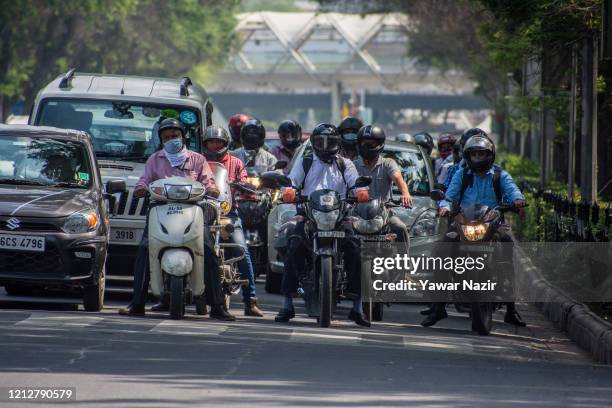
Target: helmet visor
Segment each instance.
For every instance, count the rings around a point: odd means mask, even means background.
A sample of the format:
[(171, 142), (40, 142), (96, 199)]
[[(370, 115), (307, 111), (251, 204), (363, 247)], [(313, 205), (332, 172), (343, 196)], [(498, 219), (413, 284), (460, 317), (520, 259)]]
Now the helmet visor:
[(352, 142), (357, 140), (357, 134), (358, 133), (350, 131), (352, 132), (346, 132), (341, 135), (343, 140)]
[(475, 164), (484, 163), (488, 162), (491, 158), (492, 155), (490, 151), (482, 149), (477, 149), (479, 150), (470, 150), (469, 153), (470, 160)]
[(339, 149), (340, 143), (340, 138), (336, 136), (324, 135), (318, 135), (313, 137), (312, 143), (314, 148), (320, 151), (334, 151)]

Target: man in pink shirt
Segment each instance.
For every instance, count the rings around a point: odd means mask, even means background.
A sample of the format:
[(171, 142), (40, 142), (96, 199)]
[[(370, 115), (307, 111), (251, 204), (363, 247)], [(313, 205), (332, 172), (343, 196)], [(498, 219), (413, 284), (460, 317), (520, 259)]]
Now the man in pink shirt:
[[(163, 120), (160, 124), (158, 132), (163, 149), (159, 150), (150, 156), (146, 163), (144, 173), (137, 183), (134, 190), (134, 198), (144, 197), (147, 192), (147, 188), (150, 183), (156, 180), (177, 176), (188, 177), (200, 182), (205, 186), (207, 195), (218, 197), (219, 191), (214, 182), (212, 172), (205, 158), (201, 154), (187, 150), (185, 143), (185, 128), (179, 120), (169, 118)], [(204, 274), (207, 302), (211, 306), (210, 317), (222, 320), (235, 320), (233, 316), (223, 309), (223, 295), (220, 283), (220, 261), (212, 247), (212, 240), (209, 227), (203, 224), (204, 234)], [(133, 299), (129, 306), (119, 310), (119, 315), (144, 316), (149, 283), (150, 273), (148, 266), (148, 225), (143, 232), (143, 237), (138, 249), (134, 270)], [(157, 310), (163, 310), (163, 305), (157, 305)]]

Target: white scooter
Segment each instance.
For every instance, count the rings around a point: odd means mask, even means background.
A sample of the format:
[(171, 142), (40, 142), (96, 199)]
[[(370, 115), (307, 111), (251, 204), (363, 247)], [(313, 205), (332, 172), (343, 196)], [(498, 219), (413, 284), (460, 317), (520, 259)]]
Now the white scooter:
[[(198, 202), (205, 198), (205, 189), (202, 184), (189, 178), (179, 177), (173, 177), (155, 181), (149, 185), (151, 203), (148, 220), (149, 248), (150, 285), (153, 295), (160, 297), (169, 296), (170, 315), (171, 319), (183, 319), (185, 311), (185, 303), (194, 301), (196, 305), (196, 313), (202, 314), (200, 309), (205, 310), (203, 266), (204, 260), (203, 245), (204, 239), (202, 226), (207, 216)], [(214, 209), (216, 205), (206, 201), (206, 207), (218, 214)]]

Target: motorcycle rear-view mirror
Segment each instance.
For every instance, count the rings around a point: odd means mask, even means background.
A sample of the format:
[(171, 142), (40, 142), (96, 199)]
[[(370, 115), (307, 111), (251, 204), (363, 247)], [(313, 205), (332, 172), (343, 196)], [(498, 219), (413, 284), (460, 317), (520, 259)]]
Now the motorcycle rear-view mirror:
[(261, 186), (267, 188), (273, 189), (277, 189), (281, 187), (291, 187), (292, 185), (291, 180), (287, 176), (274, 172), (266, 172), (260, 175), (260, 180)]
[(280, 169), (284, 169), (286, 168), (288, 164), (287, 161), (281, 160), (280, 160), (276, 162), (274, 166), (274, 169), (278, 170)]
[(372, 181), (371, 177), (367, 176), (361, 176), (357, 178), (357, 179), (354, 186), (356, 188), (361, 188), (366, 187), (370, 185)]
[(440, 201), (444, 199), (445, 195), (443, 191), (438, 189), (433, 189), (435, 190), (430, 191), (429, 195), (432, 200), (436, 201)]

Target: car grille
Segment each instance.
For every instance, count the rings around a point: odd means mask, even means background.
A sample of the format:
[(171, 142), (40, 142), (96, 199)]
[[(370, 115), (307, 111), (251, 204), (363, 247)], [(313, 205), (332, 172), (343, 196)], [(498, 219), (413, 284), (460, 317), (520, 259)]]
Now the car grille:
[(20, 227), (14, 230), (8, 227), (6, 221), (0, 221), (0, 231), (6, 231), (19, 233), (20, 232), (34, 231), (35, 232), (61, 232), (61, 229), (57, 225), (45, 223), (33, 222), (20, 222), (19, 226)]
[(42, 252), (9, 251), (0, 251), (0, 271), (10, 273), (19, 273), (35, 275), (62, 275), (63, 271), (61, 259), (59, 251), (55, 248), (51, 247)]
[(149, 203), (149, 197), (142, 198), (138, 198), (134, 199), (132, 195), (133, 190), (121, 193), (118, 205), (118, 209), (117, 216), (130, 216), (139, 218), (146, 216)]

